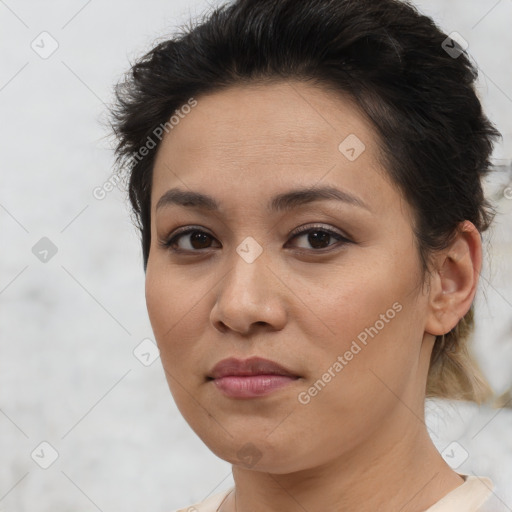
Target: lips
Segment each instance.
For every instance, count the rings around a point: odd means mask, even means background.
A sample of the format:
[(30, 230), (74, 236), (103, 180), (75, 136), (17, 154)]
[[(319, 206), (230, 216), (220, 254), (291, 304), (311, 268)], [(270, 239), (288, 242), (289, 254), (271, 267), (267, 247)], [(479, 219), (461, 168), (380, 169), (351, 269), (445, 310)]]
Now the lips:
[(291, 371), (273, 361), (257, 357), (253, 357), (245, 360), (241, 360), (234, 358), (225, 359), (216, 364), (208, 376), (211, 379), (217, 379), (228, 376), (243, 376), (266, 375), (278, 375), (296, 378), (300, 377)]

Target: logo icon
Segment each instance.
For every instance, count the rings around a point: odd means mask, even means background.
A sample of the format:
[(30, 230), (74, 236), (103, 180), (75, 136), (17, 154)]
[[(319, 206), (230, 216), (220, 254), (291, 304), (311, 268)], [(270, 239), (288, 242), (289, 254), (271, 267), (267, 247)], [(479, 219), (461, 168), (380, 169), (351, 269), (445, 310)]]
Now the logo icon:
[(365, 150), (365, 144), (354, 134), (350, 134), (339, 144), (338, 149), (349, 161), (355, 161)]
[(49, 442), (43, 441), (32, 451), (31, 456), (35, 463), (39, 465), (43, 469), (48, 469), (57, 459), (59, 455), (57, 451)]
[(31, 48), (43, 59), (47, 59), (58, 49), (59, 45), (56, 39), (47, 32), (43, 30), (31, 43)]
[(237, 247), (236, 251), (247, 263), (251, 263), (255, 261), (259, 257), (263, 251), (263, 249), (259, 243), (253, 238), (249, 236), (244, 239), (241, 244)]
[(151, 339), (145, 338), (137, 345), (133, 351), (134, 356), (145, 366), (150, 366), (159, 356), (159, 349)]
[(57, 246), (47, 237), (42, 237), (32, 248), (32, 252), (41, 262), (46, 263), (58, 252)]
[(237, 457), (242, 461), (245, 466), (249, 468), (252, 467), (261, 459), (262, 455), (261, 451), (252, 443), (246, 443), (237, 453)]
[(442, 43), (442, 47), (451, 57), (455, 59), (459, 57), (469, 46), (468, 42), (464, 39), (460, 33), (455, 31), (450, 33), (446, 39)]
[(468, 459), (469, 455), (467, 451), (457, 442), (453, 440), (441, 453), (443, 459), (449, 464), (452, 469), (456, 469), (459, 467)]

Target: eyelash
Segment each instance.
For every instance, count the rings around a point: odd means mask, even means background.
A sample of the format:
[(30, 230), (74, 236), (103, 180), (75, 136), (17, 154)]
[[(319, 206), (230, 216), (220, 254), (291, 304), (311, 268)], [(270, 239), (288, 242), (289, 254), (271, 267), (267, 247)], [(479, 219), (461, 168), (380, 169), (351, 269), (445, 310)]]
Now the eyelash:
[[(310, 249), (298, 248), (297, 251), (320, 253), (330, 251), (332, 247), (338, 245), (340, 247), (353, 242), (340, 234), (332, 230), (321, 225), (315, 225), (298, 228), (290, 234), (292, 240), (300, 236), (314, 232), (324, 232), (339, 240), (339, 244), (332, 244), (325, 248), (321, 249)], [(197, 232), (202, 233), (214, 239), (214, 237), (204, 230), (194, 226), (190, 226), (177, 231), (173, 236), (165, 240), (159, 241), (159, 244), (174, 253), (197, 253), (197, 254), (208, 251), (210, 247), (203, 249), (192, 250), (186, 249), (177, 249), (173, 247), (180, 238), (188, 234)]]

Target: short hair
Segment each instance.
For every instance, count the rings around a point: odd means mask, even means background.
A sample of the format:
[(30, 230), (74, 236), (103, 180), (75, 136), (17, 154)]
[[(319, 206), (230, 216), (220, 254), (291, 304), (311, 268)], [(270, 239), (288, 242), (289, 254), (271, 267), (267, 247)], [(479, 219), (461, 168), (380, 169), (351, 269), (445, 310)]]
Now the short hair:
[[(377, 129), (380, 160), (389, 177), (413, 209), (413, 232), (424, 279), (430, 271), (431, 255), (451, 245), (463, 220), (470, 220), (481, 233), (488, 229), (496, 213), (483, 194), (481, 179), (491, 171), (490, 159), (495, 139), (501, 135), (484, 113), (474, 87), (478, 72), (461, 46), (445, 34), (430, 17), (422, 14), (409, 2), (392, 0), (236, 0), (214, 9), (200, 20), (179, 29), (175, 36), (159, 43), (136, 62), (116, 87), (116, 103), (112, 108), (111, 124), (116, 138), (116, 165), (129, 174), (128, 192), (135, 220), (141, 236), (144, 268), (145, 272), (151, 244), (150, 215), (152, 172), (159, 143), (143, 158), (134, 158), (138, 151), (170, 117), (191, 99), (236, 85), (298, 80), (341, 93), (355, 101), (362, 115)], [(450, 332), (436, 338), (432, 352), (425, 396), (472, 400), (480, 403), (490, 397), (491, 389), (468, 351), (468, 339), (474, 329), (474, 305)]]

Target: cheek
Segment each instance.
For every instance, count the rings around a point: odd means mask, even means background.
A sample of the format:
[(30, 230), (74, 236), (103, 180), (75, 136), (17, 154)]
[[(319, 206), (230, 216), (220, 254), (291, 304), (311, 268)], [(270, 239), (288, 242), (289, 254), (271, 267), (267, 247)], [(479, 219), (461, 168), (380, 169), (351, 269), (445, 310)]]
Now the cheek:
[[(396, 322), (399, 315), (396, 310), (399, 306), (392, 307), (395, 302), (404, 303), (406, 284), (394, 277), (393, 269), (386, 265), (379, 265), (377, 256), (369, 266), (359, 261), (350, 266), (345, 261), (343, 266), (337, 266), (321, 272), (329, 277), (329, 282), (318, 281), (316, 276), (300, 281), (295, 280), (294, 293), (304, 300), (296, 304), (303, 312), (294, 316), (301, 322), (301, 329), (306, 335), (306, 339), (314, 339), (320, 349), (344, 349), (343, 345), (348, 343), (347, 350), (351, 340), (359, 336), (363, 342), (366, 329), (378, 322), (379, 330), (389, 331), (389, 325)], [(380, 315), (384, 315), (384, 321), (390, 321), (383, 324)]]
[(333, 279), (328, 287), (310, 289), (308, 304), (312, 304), (316, 315), (296, 315), (303, 319), (300, 329), (311, 342), (310, 378), (313, 382), (318, 379), (330, 381), (325, 387), (332, 389), (332, 395), (325, 393), (325, 400), (332, 401), (331, 405), (350, 409), (352, 404), (377, 401), (382, 393), (392, 394), (385, 386), (397, 391), (403, 390), (411, 378), (418, 360), (423, 335), (422, 324), (422, 303), (415, 288), (416, 284), (417, 270), (412, 259), (402, 259), (399, 264), (392, 258), (385, 260), (376, 255), (372, 265), (330, 272)]
[[(307, 425), (311, 432), (323, 432), (323, 439), (313, 451), (318, 450), (315, 456), (319, 461), (329, 456), (329, 447), (343, 446), (343, 450), (347, 450), (369, 438), (376, 429), (386, 421), (392, 410), (410, 401), (406, 396), (410, 387), (415, 384), (415, 375), (421, 336), (414, 340), (414, 329), (409, 327), (409, 322), (414, 320), (414, 307), (403, 299), (392, 303), (388, 294), (384, 292), (380, 296), (375, 289), (374, 296), (367, 296), (359, 291), (356, 301), (353, 296), (347, 308), (336, 308), (331, 304), (329, 312), (332, 316), (329, 323), (337, 335), (322, 338), (324, 344), (311, 347), (309, 368), (311, 372), (300, 397), (300, 403), (294, 416), (297, 421)], [(337, 298), (345, 299), (345, 295), (337, 294)], [(384, 320), (379, 317), (382, 312)]]
[(162, 363), (166, 371), (182, 381), (187, 381), (202, 375), (203, 368), (199, 368), (198, 363), (205, 356), (202, 356), (197, 341), (203, 338), (203, 333), (209, 313), (206, 309), (208, 291), (211, 286), (203, 280), (196, 280), (192, 283), (181, 274), (154, 262), (148, 262), (145, 287), (146, 304), (151, 325), (160, 352)]
[(173, 312), (175, 307), (175, 294), (173, 294), (167, 280), (164, 276), (152, 262), (150, 257), (147, 267), (145, 285), (145, 295), (148, 314), (156, 340), (160, 344), (162, 342), (165, 332), (172, 327), (170, 320), (174, 315), (170, 312)]
[(180, 278), (164, 269), (157, 270), (156, 265), (148, 263), (145, 287), (146, 302), (148, 314), (157, 345), (160, 351), (160, 359), (170, 391), (177, 406), (186, 421), (193, 425), (196, 420), (196, 416), (202, 412), (197, 408), (196, 401), (190, 399), (191, 394), (204, 379), (198, 363), (202, 358), (195, 340), (200, 339), (201, 335), (197, 330), (201, 325), (199, 315), (204, 314), (199, 311), (200, 306), (199, 297), (189, 289), (180, 287)]

